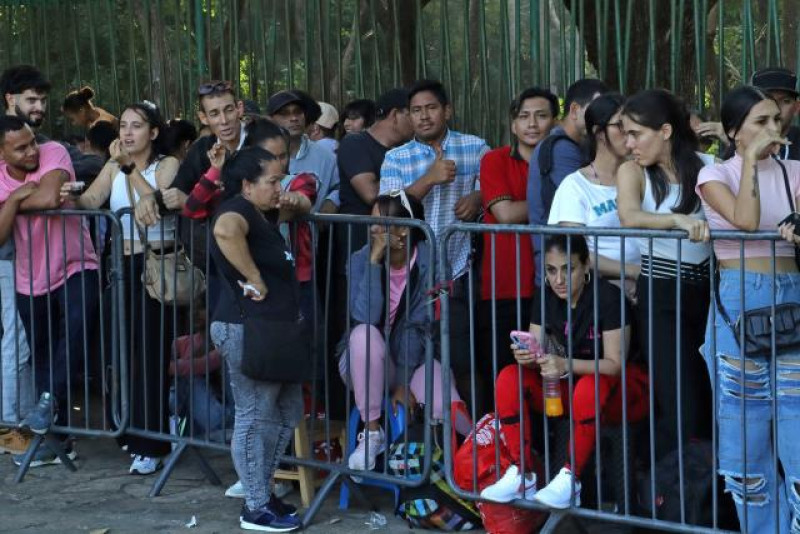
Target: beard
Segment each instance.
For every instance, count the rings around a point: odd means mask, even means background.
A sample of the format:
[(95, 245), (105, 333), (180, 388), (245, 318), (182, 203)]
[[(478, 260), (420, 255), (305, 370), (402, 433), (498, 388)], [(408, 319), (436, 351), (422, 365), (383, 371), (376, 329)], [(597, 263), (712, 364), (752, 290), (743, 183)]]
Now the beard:
[(24, 120), (33, 128), (38, 128), (43, 122), (44, 118), (44, 114), (40, 117), (34, 120), (29, 114), (25, 114), (19, 106), (20, 105), (15, 105), (15, 115), (20, 118)]

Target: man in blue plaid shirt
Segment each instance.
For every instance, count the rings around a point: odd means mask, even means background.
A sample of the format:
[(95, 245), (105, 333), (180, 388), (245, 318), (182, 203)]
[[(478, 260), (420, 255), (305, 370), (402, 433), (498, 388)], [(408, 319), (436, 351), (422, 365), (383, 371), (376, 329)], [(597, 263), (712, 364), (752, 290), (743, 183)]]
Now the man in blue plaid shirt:
[[(450, 130), (447, 124), (452, 115), (452, 108), (443, 85), (437, 81), (423, 80), (415, 83), (409, 91), (409, 109), (415, 136), (411, 141), (387, 152), (381, 169), (380, 194), (402, 189), (422, 202), (425, 210), (425, 219), (437, 236), (449, 225), (459, 221), (469, 222), (477, 220), (481, 207), (479, 175), (481, 158), (490, 149), (485, 141), (477, 137)], [(471, 247), (469, 234), (457, 233), (448, 242), (448, 257), (451, 269), (447, 276), (454, 281), (450, 299), (452, 364), (457, 379), (469, 376), (469, 321), (467, 276), (463, 276), (467, 271)]]

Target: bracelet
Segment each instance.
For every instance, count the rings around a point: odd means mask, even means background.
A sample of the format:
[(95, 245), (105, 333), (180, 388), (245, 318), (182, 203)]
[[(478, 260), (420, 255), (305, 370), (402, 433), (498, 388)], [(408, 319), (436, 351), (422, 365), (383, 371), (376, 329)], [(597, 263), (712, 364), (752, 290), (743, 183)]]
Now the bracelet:
[(123, 174), (128, 175), (132, 173), (135, 168), (135, 163), (131, 163), (127, 165), (120, 165), (120, 170)]

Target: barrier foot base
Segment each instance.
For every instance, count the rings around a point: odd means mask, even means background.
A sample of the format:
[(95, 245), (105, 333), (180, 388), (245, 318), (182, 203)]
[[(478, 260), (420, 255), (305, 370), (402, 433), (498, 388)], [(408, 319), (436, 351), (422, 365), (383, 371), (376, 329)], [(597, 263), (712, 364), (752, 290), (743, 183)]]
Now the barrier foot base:
[(21, 483), (26, 475), (35, 456), (40, 447), (44, 446), (56, 455), (64, 466), (72, 472), (76, 472), (77, 468), (67, 454), (62, 443), (50, 434), (42, 435), (35, 434), (31, 443), (25, 452), (20, 464), (19, 468), (14, 478), (14, 483)]
[(211, 484), (215, 486), (220, 486), (223, 484), (219, 478), (208, 462), (204, 457), (201, 452), (199, 448), (195, 447), (191, 447), (190, 449), (193, 453), (195, 457), (199, 464), (201, 470)]
[(180, 443), (170, 455), (149, 494), (149, 497), (155, 497), (159, 496), (182, 456), (188, 450), (192, 451), (198, 461), (201, 470), (211, 484), (217, 486), (222, 485), (221, 481), (208, 463), (202, 455), (197, 447), (190, 446), (186, 443)]
[[(324, 501), (333, 489), (335, 484), (341, 476), (341, 474), (337, 472), (331, 472), (320, 487), (302, 518), (302, 525), (303, 529), (307, 528), (312, 522), (315, 516), (321, 508)], [(345, 482), (348, 479), (344, 478)]]
[(569, 528), (569, 532), (573, 532), (581, 534), (587, 534), (588, 531), (573, 517), (572, 520), (568, 519), (569, 515), (566, 511), (552, 511), (549, 516), (546, 522), (540, 530), (540, 534), (549, 534), (556, 531), (559, 527), (563, 527), (562, 522), (564, 520), (570, 521)]

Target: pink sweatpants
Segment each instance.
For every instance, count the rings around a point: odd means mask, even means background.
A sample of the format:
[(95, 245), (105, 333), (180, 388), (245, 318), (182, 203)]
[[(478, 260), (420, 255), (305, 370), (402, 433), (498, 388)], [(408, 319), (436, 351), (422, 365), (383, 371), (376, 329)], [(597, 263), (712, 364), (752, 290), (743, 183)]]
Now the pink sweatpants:
[[(386, 357), (386, 347), (382, 332), (374, 326), (361, 324), (351, 330), (349, 341), (350, 361), (350, 380), (347, 379), (347, 353), (343, 354), (339, 362), (340, 373), (344, 381), (352, 385), (356, 404), (364, 422), (379, 420), (381, 416), (384, 393), (384, 366), (388, 364), (388, 379), (390, 388), (399, 384), (403, 377), (404, 370), (400, 369), (398, 377), (393, 360)], [(433, 360), (433, 397), (432, 414), (434, 419), (443, 419), (442, 387), (442, 376), (440, 362)], [(425, 403), (425, 374), (424, 365), (414, 369), (409, 369), (410, 377), (409, 389), (419, 403)], [(460, 397), (455, 389), (454, 380), (451, 374), (451, 401), (459, 401)], [(369, 357), (369, 376), (367, 372), (367, 361)], [(369, 406), (367, 406), (367, 391), (369, 391)], [(369, 340), (369, 350), (366, 349)]]

